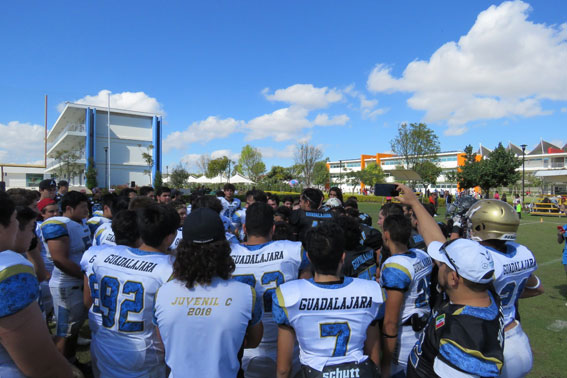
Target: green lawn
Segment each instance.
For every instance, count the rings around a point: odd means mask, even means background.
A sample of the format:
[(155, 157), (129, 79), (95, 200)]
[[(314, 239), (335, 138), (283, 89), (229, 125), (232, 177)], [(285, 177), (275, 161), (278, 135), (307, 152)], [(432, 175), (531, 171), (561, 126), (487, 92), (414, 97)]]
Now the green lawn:
[[(529, 377), (567, 377), (567, 359), (564, 355), (567, 342), (567, 279), (561, 263), (561, 255), (563, 247), (556, 242), (556, 234), (558, 225), (567, 223), (566, 218), (530, 216), (524, 213), (518, 233), (518, 242), (527, 246), (532, 250), (538, 262), (539, 267), (537, 274), (542, 281), (545, 288), (545, 293), (538, 297), (520, 300), (520, 311), (522, 325), (530, 340), (534, 356), (534, 367)], [(359, 203), (360, 210), (371, 214), (375, 227), (378, 214), (379, 205), (371, 203)], [(444, 209), (440, 208), (437, 220), (443, 221)]]

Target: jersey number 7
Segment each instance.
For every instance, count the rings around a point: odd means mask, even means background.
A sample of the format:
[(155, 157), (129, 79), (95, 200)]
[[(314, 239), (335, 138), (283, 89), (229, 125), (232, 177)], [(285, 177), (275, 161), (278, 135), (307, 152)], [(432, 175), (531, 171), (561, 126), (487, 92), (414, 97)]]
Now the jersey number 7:
[(348, 343), (350, 339), (351, 330), (348, 322), (341, 322), (337, 323), (319, 323), (320, 333), (320, 337), (336, 337), (335, 346), (333, 352), (332, 357), (336, 357), (345, 356), (348, 348)]

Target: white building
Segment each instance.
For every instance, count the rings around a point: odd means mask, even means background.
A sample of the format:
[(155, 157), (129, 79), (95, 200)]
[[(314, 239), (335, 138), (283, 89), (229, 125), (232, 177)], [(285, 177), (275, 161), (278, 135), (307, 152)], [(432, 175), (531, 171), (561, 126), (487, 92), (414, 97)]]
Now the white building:
[(15, 188), (22, 188), (36, 190), (39, 188), (39, 183), (45, 178), (50, 178), (50, 174), (44, 174), (45, 168), (27, 167), (22, 167), (2, 166), (1, 172), (3, 181), (5, 182), (6, 189)]
[[(507, 149), (512, 151), (520, 160), (525, 159), (524, 164), (518, 168), (519, 172), (525, 167), (526, 178), (530, 175), (541, 178), (543, 182), (541, 187), (532, 189), (547, 194), (567, 194), (567, 144), (561, 147), (542, 140), (533, 149), (528, 150), (526, 145), (516, 145), (509, 142)], [(330, 174), (331, 186), (337, 186), (348, 192), (355, 192), (361, 187), (348, 184), (347, 176), (348, 172), (363, 170), (368, 164), (379, 164), (387, 176), (386, 181), (393, 182), (397, 179), (403, 179), (403, 162), (400, 157), (389, 153), (379, 153), (375, 155), (362, 155), (357, 159), (347, 159), (329, 162), (328, 166)], [(454, 193), (457, 189), (457, 182), (449, 182), (446, 176), (447, 172), (459, 170), (457, 168), (465, 163), (465, 154), (462, 150), (438, 153), (436, 164), (442, 168), (442, 172), (438, 179), (437, 184), (429, 187), (430, 190), (448, 190)], [(476, 153), (485, 159), (492, 150), (481, 145)], [(529, 187), (528, 179), (524, 186)]]
[[(162, 119), (160, 115), (133, 111), (93, 106), (68, 103), (47, 135), (47, 153), (48, 161), (45, 173), (55, 175), (60, 179), (67, 179), (71, 186), (80, 186), (86, 183), (85, 173), (91, 163), (97, 170), (97, 186), (102, 187), (121, 185), (130, 185), (133, 181), (137, 186), (150, 185), (150, 171), (153, 182), (156, 172), (161, 172), (161, 136)], [(69, 167), (59, 155), (68, 151), (75, 152), (78, 158), (73, 166)], [(143, 157), (144, 152), (153, 156), (153, 165), (149, 166)], [(152, 145), (153, 149), (148, 148)]]

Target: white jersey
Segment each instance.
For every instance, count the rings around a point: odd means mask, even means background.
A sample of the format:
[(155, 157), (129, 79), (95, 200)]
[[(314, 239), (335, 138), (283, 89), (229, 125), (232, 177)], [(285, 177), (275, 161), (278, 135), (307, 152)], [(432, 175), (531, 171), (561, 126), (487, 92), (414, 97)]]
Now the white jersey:
[(404, 301), (400, 313), (400, 324), (407, 320), (416, 312), (421, 317), (429, 315), (430, 311), (430, 306), (429, 302), (430, 294), (430, 278), (433, 266), (432, 260), (426, 252), (418, 249), (411, 249), (405, 253), (394, 255), (385, 260), (381, 268), (380, 281), (380, 285), (387, 290), (389, 289), (400, 290), (404, 292)]
[(537, 269), (537, 264), (533, 254), (527, 247), (508, 240), (506, 243), (507, 252), (503, 253), (489, 247), (485, 247), (492, 253), (495, 269), (495, 275), (494, 286), (496, 291), (500, 296), (504, 317), (504, 324), (507, 325), (515, 320), (516, 312), (516, 304), (530, 275)]
[(168, 250), (172, 251), (176, 250), (179, 244), (183, 238), (182, 231), (182, 227), (181, 227), (177, 229), (176, 236), (174, 240), (168, 249)]
[(258, 297), (263, 299), (264, 307), (264, 314), (263, 318), (264, 334), (258, 350), (249, 349), (245, 350), (244, 355), (248, 353), (255, 353), (265, 347), (275, 350), (277, 341), (277, 326), (272, 317), (272, 294), (276, 287), (284, 283), (298, 278), (299, 271), (308, 266), (308, 261), (300, 242), (295, 242), (283, 240), (252, 246), (241, 244), (231, 244), (232, 251), (231, 255), (234, 260), (236, 268), (232, 278), (255, 287)]
[(95, 233), (99, 227), (103, 224), (107, 223), (111, 223), (111, 219), (101, 216), (93, 216), (87, 220), (87, 224), (91, 232), (91, 236), (94, 238)]
[(324, 284), (314, 282), (313, 279), (307, 280), (297, 280), (280, 285), (274, 294), (273, 314), (278, 324), (290, 325), (295, 331), (300, 349), (300, 360), (302, 364), (320, 371), (326, 366), (352, 362), (361, 363), (369, 357), (364, 354), (364, 345), (369, 325), (380, 316), (384, 300), (380, 286), (376, 281), (346, 277), (342, 283)]
[(121, 246), (104, 248), (102, 253), (93, 254), (84, 270), (95, 276), (89, 279), (91, 294), (94, 300), (93, 312), (101, 314), (101, 325), (93, 336), (91, 351), (95, 354), (97, 366), (103, 376), (126, 377), (151, 376), (162, 373), (163, 357), (163, 348), (156, 336), (155, 327), (152, 322), (155, 293), (172, 276), (172, 256), (157, 252), (149, 252)]
[[(41, 230), (43, 237), (46, 243), (50, 240), (65, 236), (69, 237), (69, 259), (78, 265), (80, 264), (81, 258), (85, 250), (91, 246), (91, 235), (88, 227), (84, 221), (80, 223), (72, 220), (66, 217), (52, 217), (42, 223)], [(56, 265), (54, 267), (50, 281), (50, 287), (66, 287), (82, 285), (83, 280), (69, 275), (60, 270)], [(49, 254), (49, 248), (47, 250)]]
[(115, 246), (116, 244), (115, 240), (115, 236), (111, 226), (112, 224), (111, 222), (107, 222), (101, 224), (96, 230), (94, 234), (93, 241), (93, 245), (96, 246), (106, 245)]
[[(39, 284), (35, 275), (33, 265), (20, 254), (12, 251), (7, 250), (0, 252), (0, 318), (15, 314), (27, 307), (33, 302), (37, 300), (39, 293)], [(8, 353), (0, 343), (0, 376), (3, 378), (23, 378), (24, 376), (13, 361)]]
[(156, 295), (154, 322), (158, 327), (165, 347), (166, 363), (171, 369), (170, 377), (236, 377), (240, 366), (238, 355), (248, 326), (257, 324), (262, 318), (262, 297), (257, 297), (254, 288), (240, 282), (225, 280), (215, 277), (209, 286), (196, 285), (189, 290), (182, 281), (173, 280), (163, 285)]
[(237, 210), (241, 208), (241, 201), (237, 198), (232, 198), (234, 199), (230, 202), (225, 198), (223, 197), (219, 197), (220, 201), (223, 207), (223, 209), (221, 212), (221, 216), (228, 217), (226, 218), (231, 219), (233, 215)]
[(47, 245), (43, 237), (43, 235), (41, 231), (41, 225), (44, 221), (38, 221), (37, 220), (36, 225), (35, 233), (38, 240), (38, 242), (40, 246), (40, 251), (43, 262), (44, 261), (45, 268), (50, 274), (53, 270), (53, 266), (54, 268), (53, 262), (50, 257), (47, 251)]

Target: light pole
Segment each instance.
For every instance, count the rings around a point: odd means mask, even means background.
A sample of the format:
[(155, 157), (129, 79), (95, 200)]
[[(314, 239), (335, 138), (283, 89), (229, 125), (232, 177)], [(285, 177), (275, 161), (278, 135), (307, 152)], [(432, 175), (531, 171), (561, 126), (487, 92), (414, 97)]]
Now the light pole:
[(109, 189), (108, 184), (108, 173), (109, 169), (108, 164), (108, 147), (106, 146), (104, 147), (105, 155), (105, 188), (106, 186), (108, 190)]
[(340, 160), (339, 163), (340, 163), (339, 168), (340, 169), (339, 174), (339, 187), (342, 192), (342, 160)]
[(524, 203), (525, 189), (524, 187), (525, 183), (525, 150), (527, 146), (526, 144), (522, 144), (521, 146), (522, 150), (522, 203), (521, 205), (523, 209)]

